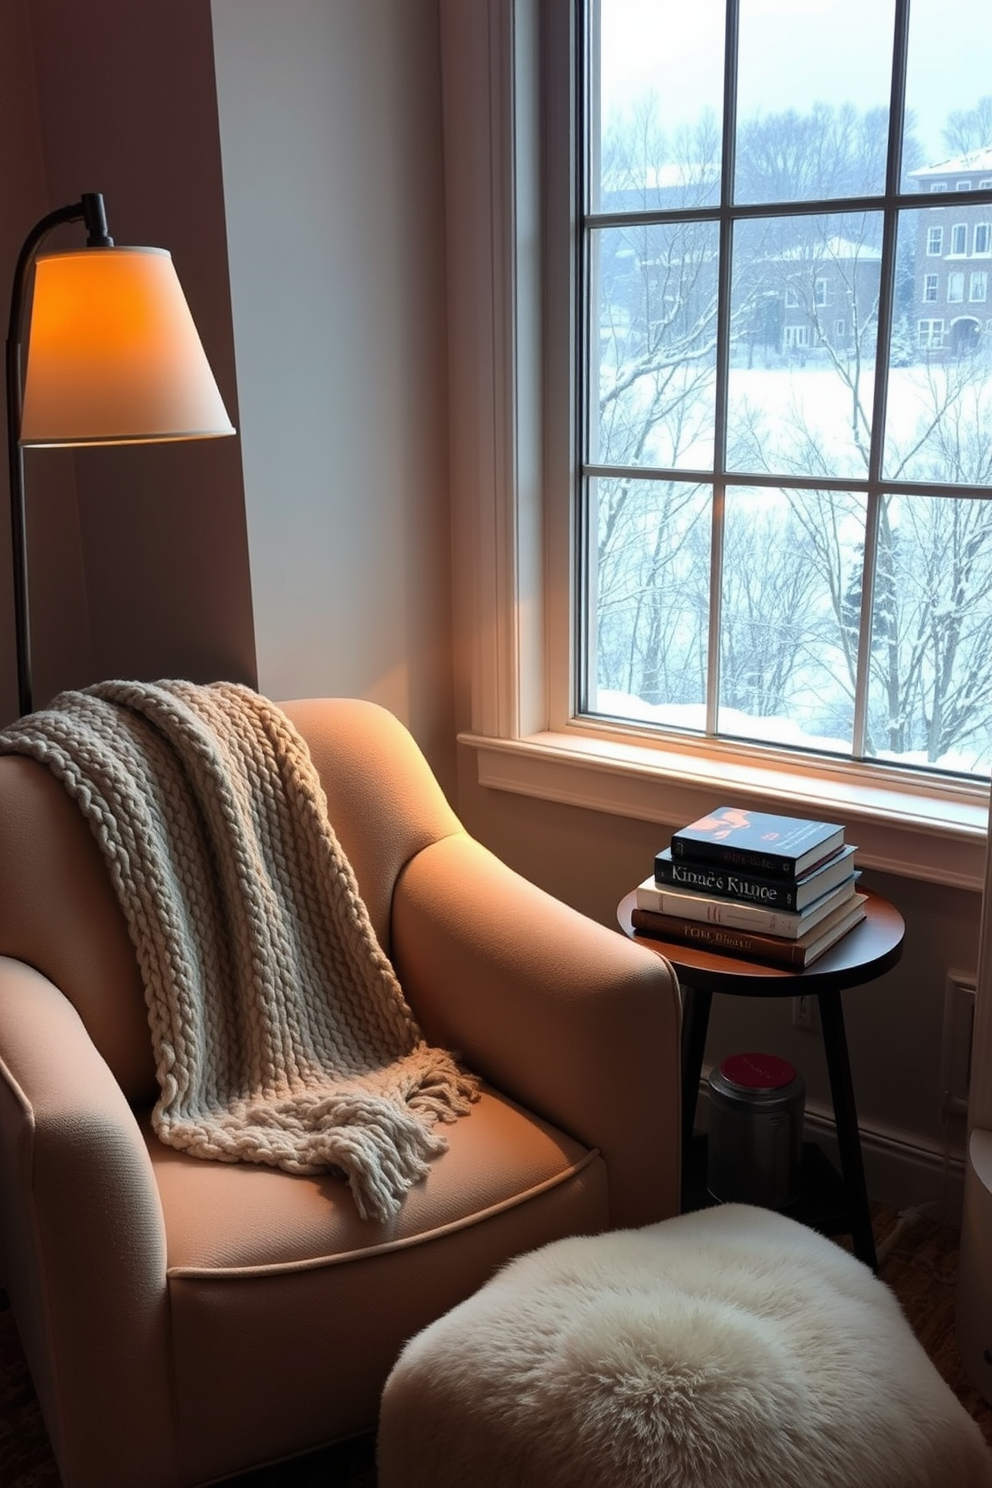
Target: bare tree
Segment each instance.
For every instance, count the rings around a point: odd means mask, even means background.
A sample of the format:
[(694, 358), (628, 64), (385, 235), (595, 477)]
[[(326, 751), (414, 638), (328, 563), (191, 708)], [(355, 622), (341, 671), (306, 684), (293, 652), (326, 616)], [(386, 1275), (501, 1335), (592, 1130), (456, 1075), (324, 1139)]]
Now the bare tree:
[(978, 150), (992, 147), (992, 95), (984, 95), (973, 108), (951, 112), (942, 133), (944, 143), (952, 155), (966, 155)]
[[(781, 356), (781, 297), (786, 283), (809, 327), (813, 371), (829, 377), (833, 424), (826, 425), (802, 371), (772, 403), (730, 387), (728, 467), (769, 476), (766, 492), (738, 489), (728, 500), (721, 586), (720, 702), (755, 717), (801, 717), (814, 729), (849, 737), (858, 665), (866, 500), (855, 493), (789, 489), (788, 477), (868, 473), (877, 331), (879, 214), (798, 216), (738, 226), (730, 336), (742, 351), (735, 365), (751, 366), (756, 348)], [(706, 692), (710, 554), (707, 502), (677, 471), (699, 467), (712, 429), (717, 262), (708, 224), (681, 219), (673, 224), (603, 228), (598, 240), (600, 377), (594, 404), (595, 460), (622, 470), (597, 482), (597, 663), (599, 683), (653, 703), (700, 703)], [(986, 760), (992, 739), (992, 503), (907, 495), (879, 501), (869, 651), (868, 750), (935, 761), (971, 747)], [(901, 367), (890, 395), (884, 473), (895, 480), (978, 484), (992, 483), (992, 368), (978, 352), (965, 358)], [(815, 107), (808, 116), (769, 116), (742, 129), (738, 146), (738, 187), (746, 200), (841, 195), (867, 189), (884, 161), (884, 116)], [(703, 148), (715, 138), (706, 123), (679, 141), (675, 159), (644, 106), (634, 132), (610, 138), (602, 175), (610, 210), (672, 202), (689, 205), (714, 189)], [(948, 121), (962, 145), (982, 128), (988, 100)], [(641, 480), (629, 471), (652, 466), (671, 473), (665, 479)], [(826, 275), (837, 298), (829, 311), (819, 289)], [(832, 334), (842, 298), (845, 336)]]

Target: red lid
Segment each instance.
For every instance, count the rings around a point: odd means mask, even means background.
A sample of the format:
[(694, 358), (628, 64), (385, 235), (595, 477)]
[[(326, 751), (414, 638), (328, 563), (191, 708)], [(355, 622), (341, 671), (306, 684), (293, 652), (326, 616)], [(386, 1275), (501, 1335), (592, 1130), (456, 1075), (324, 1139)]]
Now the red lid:
[(796, 1078), (795, 1068), (786, 1060), (773, 1055), (758, 1053), (746, 1053), (727, 1057), (720, 1065), (720, 1072), (728, 1082), (740, 1088), (756, 1091), (773, 1091), (788, 1085)]

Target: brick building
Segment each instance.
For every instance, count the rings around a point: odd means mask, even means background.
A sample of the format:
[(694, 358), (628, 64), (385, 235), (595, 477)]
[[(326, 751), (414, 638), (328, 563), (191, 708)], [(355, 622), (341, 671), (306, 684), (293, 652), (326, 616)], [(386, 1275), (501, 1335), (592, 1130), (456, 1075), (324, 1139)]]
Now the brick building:
[(910, 173), (921, 194), (948, 197), (946, 203), (932, 203), (916, 214), (913, 289), (913, 317), (918, 351), (943, 357), (963, 355), (976, 348), (980, 335), (992, 333), (992, 299), (990, 295), (990, 271), (992, 267), (992, 194), (974, 205), (961, 195), (966, 192), (992, 192), (992, 146)]

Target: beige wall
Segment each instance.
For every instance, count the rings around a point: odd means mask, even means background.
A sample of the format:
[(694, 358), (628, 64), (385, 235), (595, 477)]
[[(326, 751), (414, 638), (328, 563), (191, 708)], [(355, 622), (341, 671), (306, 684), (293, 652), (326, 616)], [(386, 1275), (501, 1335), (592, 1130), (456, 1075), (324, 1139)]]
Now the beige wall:
[[(70, 677), (83, 673), (89, 662), (89, 627), (83, 578), (72, 457), (52, 451), (49, 458), (29, 456), (31, 535), (39, 547), (44, 540), (44, 562), (35, 564), (32, 579), (36, 601), (36, 646), (39, 691), (51, 684), (46, 661), (58, 652)], [(47, 186), (28, 0), (4, 0), (0, 7), (0, 179), (3, 183), (4, 209), (0, 214), (0, 285), (4, 286), (3, 315), (6, 332), (9, 290), (20, 245), (29, 230), (52, 206)], [(0, 481), (3, 498), (0, 538), (0, 721), (17, 713), (12, 607), (10, 528), (6, 505), (7, 479), (5, 424), (0, 431), (0, 447), (4, 452)]]
[(388, 706), (408, 723), (446, 784), (452, 786), (454, 765), (447, 473), (442, 179), (436, 0), (213, 0), (212, 5), (260, 687), (275, 698), (322, 692), (362, 695)]
[[(95, 189), (105, 195), (111, 232), (119, 243), (150, 243), (170, 250), (231, 416), (238, 421), (209, 15), (197, 0), (138, 7), (125, 0), (91, 0), (69, 7), (57, 0), (2, 0), (3, 27), (16, 48), (0, 48), (5, 110), (14, 113), (8, 83), (18, 101), (15, 118), (4, 117), (4, 153), (29, 161), (5, 193), (3, 283), (8, 284), (15, 248), (41, 214)], [(26, 460), (38, 704), (64, 685), (80, 685), (108, 675), (254, 678), (255, 668), (239, 442), (228, 441), (78, 452), (29, 451)], [(82, 246), (82, 229), (70, 226), (51, 236), (50, 248)], [(6, 611), (3, 626), (6, 713), (13, 711)], [(49, 487), (62, 479), (56, 501)]]
[[(889, 875), (865, 873), (864, 883), (896, 903), (908, 926), (901, 964), (877, 981), (843, 996), (851, 1064), (865, 1140), (866, 1166), (872, 1195), (898, 1205), (947, 1201), (952, 1219), (960, 1208), (964, 1130), (960, 1119), (945, 1128), (941, 1119), (941, 1049), (946, 975), (949, 969), (975, 975), (981, 895)], [(605, 924), (615, 925), (618, 901), (651, 871), (655, 851), (667, 845), (668, 833), (653, 824), (485, 788), (477, 783), (474, 751), (461, 749), (458, 806), (468, 827), (523, 874)], [(820, 1035), (794, 1028), (789, 1000), (714, 998), (706, 1061), (755, 1048), (791, 1059), (806, 1078), (809, 1105), (812, 1111), (830, 1111), (829, 1089)], [(944, 1163), (945, 1143), (951, 1156), (945, 1188)]]
[[(91, 189), (103, 190), (115, 238), (170, 247), (239, 438), (207, 444), (27, 455), (37, 700), (106, 675), (240, 677), (276, 697), (325, 692), (373, 696), (408, 722), (449, 787), (454, 773), (447, 477), (442, 177), (436, 0), (217, 0), (134, 6), (129, 0), (0, 0), (0, 88), (6, 206), (0, 239), (0, 277), (7, 283), (21, 237), (42, 213)], [(7, 551), (0, 545), (0, 710), (15, 712)], [(82, 241), (62, 228), (51, 246)]]

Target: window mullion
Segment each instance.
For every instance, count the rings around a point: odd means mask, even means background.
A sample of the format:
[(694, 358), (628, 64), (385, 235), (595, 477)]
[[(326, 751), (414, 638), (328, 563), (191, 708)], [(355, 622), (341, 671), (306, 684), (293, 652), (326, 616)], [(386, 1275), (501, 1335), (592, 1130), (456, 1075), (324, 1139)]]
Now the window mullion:
[(725, 484), (721, 481), (714, 485), (712, 511), (710, 572), (710, 606), (707, 653), (706, 733), (716, 737), (719, 721), (719, 695), (721, 654), (722, 598), (725, 522)]
[(855, 757), (864, 757), (867, 751), (867, 725), (875, 581), (878, 546), (878, 536), (882, 498), (876, 491), (868, 495), (866, 514), (855, 687), (852, 748)]

